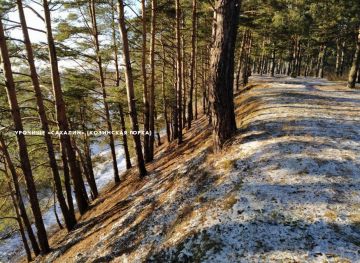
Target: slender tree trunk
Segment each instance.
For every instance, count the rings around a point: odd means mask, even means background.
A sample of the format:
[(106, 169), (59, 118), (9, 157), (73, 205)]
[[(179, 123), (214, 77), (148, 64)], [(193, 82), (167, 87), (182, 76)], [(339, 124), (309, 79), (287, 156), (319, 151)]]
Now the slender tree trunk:
[[(125, 68), (125, 77), (127, 92), (127, 96), (129, 109), (131, 120), (132, 127), (133, 131), (138, 131), (139, 129), (137, 118), (136, 101), (134, 91), (133, 75), (132, 71), (129, 48), (127, 31), (126, 26), (124, 14), (124, 5), (123, 0), (118, 0), (119, 26), (122, 38), (123, 48), (123, 57)], [(140, 177), (144, 177), (147, 173), (143, 156), (141, 144), (140, 135), (135, 133), (133, 136), (137, 158), (137, 164), (139, 172)]]
[(206, 72), (205, 59), (205, 53), (203, 49), (202, 52), (202, 90), (202, 104), (203, 114), (206, 114), (206, 105), (207, 99), (206, 101), (207, 96), (206, 92), (207, 80)]
[(214, 21), (212, 34), (214, 42), (212, 44), (210, 59), (211, 85), (210, 91), (211, 107), (213, 117), (212, 121), (214, 129), (213, 133), (214, 137), (215, 150), (221, 149), (225, 141), (231, 137), (236, 132), (236, 123), (235, 119), (233, 95), (234, 63), (234, 54), (237, 31), (240, 9), (240, 1), (234, 0), (217, 0), (215, 4)]
[[(83, 136), (84, 154), (85, 155), (83, 160), (82, 160), (84, 164), (84, 170), (87, 171), (88, 179), (92, 194), (94, 199), (98, 197), (98, 191), (95, 178), (91, 157), (91, 152), (89, 144), (89, 138), (87, 134), (87, 129), (85, 121), (86, 117), (86, 108), (88, 107), (84, 106), (86, 107), (80, 108), (80, 119), (82, 127), (83, 132), (84, 132)], [(74, 140), (74, 146), (76, 142)], [(81, 152), (80, 151), (79, 156), (80, 156)]]
[(56, 189), (54, 184), (53, 187), (53, 204), (54, 216), (55, 214), (56, 221), (60, 229), (63, 229), (64, 228), (62, 224), (61, 223), (60, 219), (57, 212), (56, 205), (57, 207), (57, 203), (56, 200), (57, 202), (55, 191), (56, 193)]
[(168, 120), (167, 101), (166, 93), (165, 89), (165, 85), (166, 77), (165, 79), (166, 63), (166, 57), (165, 48), (163, 44), (162, 45), (163, 60), (162, 67), (162, 87), (163, 111), (166, 128), (167, 138), (168, 142), (172, 141), (171, 140), (171, 136), (170, 125)]
[(346, 43), (344, 40), (342, 43), (341, 53), (340, 66), (340, 73), (339, 71), (340, 76), (342, 76), (344, 71), (344, 67), (345, 51)]
[(128, 144), (126, 130), (125, 118), (122, 105), (119, 102), (118, 108), (119, 106), (120, 122), (122, 131), (123, 135), (122, 134), (123, 140), (123, 145), (126, 161), (126, 168), (129, 169), (132, 167), (130, 155), (128, 147)]
[(1, 19), (0, 20), (0, 40), (1, 62), (3, 69), (5, 79), (7, 95), (15, 130), (19, 132), (16, 134), (21, 165), (27, 186), (27, 190), (37, 229), (37, 234), (39, 241), (41, 252), (44, 254), (48, 253), (50, 249), (44, 224), (38, 200), (36, 188), (34, 181), (27, 149), (27, 144), (24, 136), (21, 132), (23, 131), (23, 126), (18, 103), (13, 75), (5, 36)]
[(335, 72), (337, 77), (341, 76), (340, 75), (340, 71), (341, 55), (341, 40), (338, 38), (337, 37), (336, 44), (336, 65)]
[(111, 133), (112, 129), (112, 124), (110, 118), (110, 113), (109, 106), (107, 100), (107, 96), (105, 82), (105, 78), (102, 65), (102, 58), (100, 52), (100, 43), (99, 43), (97, 23), (96, 17), (95, 0), (90, 0), (90, 11), (92, 22), (92, 32), (94, 40), (98, 67), (99, 71), (100, 83), (102, 90), (103, 102), (105, 110), (105, 114), (108, 130), (110, 131), (109, 138), (109, 143), (111, 151), (112, 159), (114, 174), (114, 182), (119, 184), (120, 180), (117, 163), (115, 146), (113, 133)]
[(50, 163), (51, 170), (53, 175), (56, 194), (64, 219), (68, 231), (70, 231), (75, 227), (76, 221), (75, 214), (69, 211), (65, 198), (63, 194), (62, 186), (58, 166), (55, 155), (51, 136), (49, 133), (49, 127), (42, 95), (34, 61), (34, 57), (32, 48), (28, 32), (27, 25), (22, 4), (22, 0), (17, 0), (17, 3), (19, 14), (27, 55), (27, 60), (29, 65), (31, 78), (35, 94), (38, 110), (38, 112), (44, 134), (46, 144)]
[(116, 74), (116, 78), (115, 83), (118, 88), (120, 84), (120, 73), (118, 59), (118, 48), (116, 35), (115, 16), (115, 4), (113, 0), (112, 0), (111, 5), (112, 11), (111, 9), (112, 19), (112, 41), (114, 56), (114, 61)]
[(151, 70), (150, 81), (149, 102), (150, 100), (149, 108), (150, 112), (149, 113), (149, 126), (150, 130), (149, 143), (149, 157), (147, 161), (152, 161), (154, 157), (154, 150), (155, 128), (155, 74), (155, 46), (156, 24), (157, 1), (158, 0), (151, 0), (151, 28), (150, 51), (150, 68)]
[(247, 40), (245, 52), (244, 57), (244, 63), (242, 69), (243, 86), (245, 86), (248, 84), (249, 76), (250, 75), (249, 72), (250, 59), (252, 42), (251, 33), (252, 32), (248, 31), (248, 35), (246, 39)]
[(35, 256), (38, 256), (40, 253), (40, 249), (35, 237), (25, 206), (23, 200), (19, 184), (18, 175), (16, 171), (16, 169), (11, 159), (5, 142), (1, 134), (0, 135), (0, 148), (2, 151), (4, 156), (5, 162), (4, 162), (6, 166), (7, 163), (7, 166), (10, 171), (11, 176), (14, 187), (16, 199), (16, 202), (20, 212), (20, 215), (23, 221), (26, 228), (31, 245), (34, 252)]
[[(187, 96), (187, 85), (186, 81), (187, 81), (186, 75), (187, 76), (186, 72), (187, 68), (186, 62), (185, 43), (185, 41), (184, 34), (181, 34), (181, 56), (182, 60), (181, 62), (181, 66), (182, 78), (181, 76), (182, 82), (182, 96), (183, 94), (182, 103), (182, 128), (186, 127), (187, 122), (186, 118), (187, 100), (186, 94)], [(185, 28), (185, 16), (183, 12), (179, 12), (181, 13), (181, 27), (180, 32), (184, 32)]]
[(188, 129), (190, 129), (193, 118), (193, 96), (195, 84), (196, 80), (195, 81), (196, 67), (196, 46), (197, 32), (196, 28), (197, 22), (197, 0), (193, 0), (192, 3), (192, 26), (191, 47), (191, 56), (190, 77), (190, 88), (189, 92), (188, 113), (188, 124), (187, 122)]
[[(49, 7), (48, 0), (43, 0), (44, 15), (45, 19), (50, 62), (51, 66), (52, 83), (54, 95), (55, 96), (56, 112), (59, 130), (65, 132), (69, 132), (69, 125), (66, 113), (66, 109), (62, 93), (60, 76), (58, 66), (55, 44), (52, 32), (51, 20)], [(80, 213), (83, 214), (87, 211), (88, 207), (88, 200), (86, 191), (80, 168), (78, 165), (75, 152), (71, 144), (71, 140), (69, 135), (61, 135), (63, 139), (59, 140), (66, 145), (62, 146), (66, 149), (66, 153), (68, 158), (68, 163), (70, 167), (70, 171), (72, 179), (74, 184), (75, 194), (77, 203)]]
[[(17, 201), (13, 192), (10, 181), (9, 184), (8, 184), (11, 197), (16, 215), (16, 220), (18, 224), (21, 237), (27, 257), (27, 261), (30, 262), (32, 261), (32, 257), (30, 248), (27, 241), (25, 231), (21, 218), (18, 205), (17, 206)], [(7, 171), (5, 167), (5, 171), (7, 174)]]
[(61, 156), (63, 165), (64, 183), (66, 192), (67, 202), (69, 210), (71, 213), (75, 213), (73, 202), (72, 192), (70, 178), (70, 174), (67, 157), (65, 146), (64, 148), (65, 143), (63, 142), (64, 143), (60, 143), (61, 152)]
[(323, 78), (324, 72), (324, 61), (325, 57), (326, 47), (323, 43), (320, 47), (318, 58), (317, 67), (316, 77), (321, 78)]
[(275, 73), (276, 59), (276, 51), (275, 47), (273, 48), (272, 57), (271, 72), (271, 77), (274, 77)]
[(355, 88), (356, 79), (356, 75), (359, 69), (360, 65), (360, 26), (357, 39), (356, 48), (353, 58), (352, 65), (350, 70), (348, 79), (348, 83), (347, 87), (352, 89)]
[(240, 88), (240, 82), (241, 72), (243, 64), (244, 54), (247, 40), (248, 32), (250, 31), (246, 30), (243, 32), (243, 36), (242, 38), (240, 52), (238, 61), (236, 77), (235, 85), (237, 92)]
[[(150, 130), (150, 107), (148, 90), (147, 81), (146, 58), (147, 56), (147, 48), (146, 44), (147, 40), (146, 33), (147, 35), (146, 20), (146, 4), (145, 0), (141, 0), (142, 12), (142, 60), (141, 64), (143, 83), (143, 92), (144, 114), (144, 131), (149, 132)], [(149, 134), (145, 133), (144, 138), (144, 157), (146, 162), (150, 162), (151, 161), (150, 144), (149, 146), (150, 141), (150, 137)]]
[(177, 83), (177, 76), (176, 72), (177, 72), (175, 60), (174, 55), (172, 58), (172, 76), (174, 87), (174, 100), (175, 102), (173, 106), (172, 123), (173, 121), (172, 129), (173, 129), (172, 133), (173, 137), (173, 140), (178, 139), (179, 130), (178, 127), (178, 113), (179, 115), (178, 108), (178, 102)]
[(182, 128), (183, 126), (182, 119), (182, 68), (181, 44), (181, 33), (180, 31), (181, 19), (180, 0), (175, 0), (176, 18), (176, 41), (177, 61), (176, 65), (177, 73), (177, 101), (178, 133), (178, 144), (181, 144), (183, 140), (182, 135)]

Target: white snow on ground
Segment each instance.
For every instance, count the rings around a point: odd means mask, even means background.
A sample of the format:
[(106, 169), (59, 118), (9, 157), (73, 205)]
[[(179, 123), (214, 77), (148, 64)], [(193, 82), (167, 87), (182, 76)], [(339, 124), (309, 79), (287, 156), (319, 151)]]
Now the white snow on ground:
[[(182, 154), (188, 161), (170, 160), (161, 166), (167, 171), (156, 171), (144, 179), (144, 184), (126, 198), (113, 203), (100, 215), (88, 220), (68, 235), (66, 244), (62, 244), (46, 257), (45, 262), (64, 262), (62, 258), (73, 245), (83, 241), (87, 244), (76, 246), (76, 252), (70, 250), (68, 262), (263, 262), (360, 262), (360, 91), (349, 90), (335, 82), (310, 78), (282, 78), (256, 77), (251, 80), (263, 84), (240, 94), (241, 107), (237, 109), (239, 131), (225, 151), (219, 154), (211, 154), (208, 142), (193, 141), (194, 147)], [(83, 237), (95, 236), (86, 242)], [(168, 155), (166, 149), (161, 155)]]
[[(107, 185), (114, 180), (112, 161), (110, 149), (106, 147), (102, 147), (95, 143), (92, 147), (93, 157), (99, 156), (104, 157), (106, 160), (102, 163), (97, 164), (94, 168), (95, 179), (97, 186), (100, 191)], [(14, 257), (19, 258), (25, 254), (20, 234), (16, 231), (11, 237), (7, 239), (0, 243), (0, 262), (8, 262), (10, 259), (15, 261)], [(54, 206), (52, 203), (47, 210), (47, 211), (43, 213), (43, 218), (45, 227), (50, 233), (58, 229), (54, 212)], [(123, 150), (121, 145), (117, 145), (116, 150), (117, 162), (120, 175), (121, 175), (121, 172), (125, 170), (126, 164)], [(62, 219), (61, 212), (60, 208), (57, 202), (56, 209), (62, 224), (64, 224)], [(52, 193), (48, 192), (45, 196), (46, 199), (51, 198)], [(90, 189), (86, 181), (86, 188), (89, 195)], [(76, 208), (76, 203), (75, 196), (73, 196), (74, 205)], [(36, 231), (35, 225), (33, 227), (34, 231)]]
[[(187, 153), (189, 162), (176, 164), (171, 172), (160, 177), (150, 176), (144, 186), (117, 205), (121, 214), (116, 222), (111, 218), (111, 231), (104, 232), (99, 241), (79, 252), (72, 262), (287, 262), (360, 262), (360, 91), (348, 90), (333, 82), (311, 78), (305, 79), (254, 77), (254, 82), (268, 82), (263, 86), (257, 86), (240, 95), (243, 99), (239, 114), (243, 115), (239, 124), (239, 132), (227, 149), (220, 155), (208, 155), (207, 145), (201, 144), (192, 152)], [(75, 243), (84, 235), (90, 235), (86, 226), (68, 239)], [(48, 257), (46, 262), (52, 262), (64, 252), (58, 251)], [(91, 231), (98, 232), (104, 225), (96, 227), (91, 223)]]

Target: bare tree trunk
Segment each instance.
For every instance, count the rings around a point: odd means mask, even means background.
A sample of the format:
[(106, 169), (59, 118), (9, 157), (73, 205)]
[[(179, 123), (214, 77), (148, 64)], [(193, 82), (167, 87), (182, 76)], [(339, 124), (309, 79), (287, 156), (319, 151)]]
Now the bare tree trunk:
[[(133, 131), (138, 131), (139, 129), (137, 118), (136, 101), (134, 91), (134, 87), (132, 70), (130, 56), (127, 31), (124, 14), (124, 5), (123, 0), (118, 0), (119, 25), (120, 32), (121, 32), (123, 47), (123, 56), (125, 68), (125, 77), (127, 92), (127, 96), (129, 109)], [(147, 173), (143, 156), (141, 144), (140, 135), (135, 133), (133, 136), (137, 158), (137, 164), (139, 172), (140, 177), (144, 177)]]
[(129, 169), (132, 167), (130, 155), (128, 147), (128, 144), (126, 132), (125, 118), (122, 105), (119, 102), (118, 108), (119, 106), (119, 110), (121, 127), (123, 135), (122, 134), (123, 140), (123, 145), (126, 161), (126, 168)]
[(38, 200), (36, 188), (34, 181), (27, 149), (27, 144), (24, 136), (21, 132), (23, 131), (23, 126), (18, 103), (13, 75), (5, 36), (1, 19), (0, 20), (0, 40), (1, 62), (3, 69), (5, 79), (7, 95), (15, 130), (18, 131), (16, 135), (21, 165), (27, 186), (27, 190), (37, 229), (37, 234), (41, 250), (41, 253), (45, 254), (50, 251), (46, 232)]
[[(11, 186), (11, 185), (10, 181), (8, 184), (11, 197), (16, 215), (16, 220), (18, 224), (21, 237), (27, 257), (27, 261), (30, 262), (32, 261), (31, 251), (27, 241), (24, 227), (22, 223), (20, 214), (16, 199)], [(5, 171), (7, 174), (7, 171), (5, 167)]]
[(183, 140), (182, 135), (182, 128), (183, 126), (182, 119), (182, 68), (181, 44), (181, 33), (180, 31), (181, 19), (180, 0), (175, 0), (176, 18), (176, 41), (177, 61), (176, 66), (177, 72), (177, 109), (178, 117), (178, 144), (181, 144)]
[(165, 48), (163, 44), (162, 45), (163, 60), (162, 67), (162, 87), (163, 111), (166, 128), (167, 138), (168, 142), (172, 141), (171, 140), (171, 135), (170, 126), (168, 118), (167, 104), (167, 100), (165, 88), (165, 84), (166, 78), (165, 80), (166, 61), (166, 57)]
[[(191, 56), (190, 77), (190, 88), (189, 92), (188, 113), (188, 118), (187, 122), (188, 129), (192, 128), (191, 127), (191, 123), (193, 119), (193, 96), (195, 85), (196, 79), (195, 81), (196, 75), (196, 50), (197, 28), (197, 0), (193, 0), (192, 3), (192, 27), (191, 48)], [(195, 100), (196, 102), (196, 97)]]
[[(181, 65), (182, 78), (181, 76), (182, 82), (182, 96), (183, 94), (182, 103), (182, 127), (185, 128), (187, 122), (186, 117), (187, 101), (187, 80), (186, 76), (187, 76), (186, 72), (187, 68), (186, 62), (185, 43), (185, 41), (184, 34), (181, 34), (181, 56), (182, 60)], [(181, 27), (180, 32), (184, 32), (185, 28), (185, 20), (184, 22), (185, 17), (184, 12), (181, 12)]]
[(73, 213), (75, 212), (74, 209), (72, 193), (70, 178), (70, 174), (67, 157), (66, 153), (66, 149), (64, 147), (65, 143), (60, 143), (61, 152), (61, 156), (63, 165), (64, 183), (66, 192), (67, 202), (69, 209), (70, 212)]
[(359, 29), (358, 36), (357, 38), (356, 49), (354, 54), (351, 68), (349, 74), (347, 87), (352, 89), (355, 88), (356, 80), (356, 75), (359, 69), (360, 65), (360, 26)]
[(341, 41), (338, 37), (336, 40), (336, 65), (335, 72), (337, 77), (341, 76), (340, 75), (340, 71), (341, 55)]
[[(86, 171), (87, 171), (88, 179), (92, 194), (94, 199), (98, 197), (98, 191), (95, 178), (91, 157), (91, 152), (89, 144), (89, 139), (87, 133), (87, 129), (85, 121), (86, 115), (86, 106), (82, 108), (80, 108), (80, 119), (82, 127), (82, 129), (84, 133), (83, 137), (84, 153), (85, 154), (83, 162), (85, 172)], [(81, 153), (80, 151), (79, 156)], [(75, 141), (74, 144), (75, 146)]]
[(243, 86), (245, 86), (248, 84), (249, 76), (250, 76), (249, 71), (250, 59), (252, 43), (251, 33), (249, 29), (246, 43), (244, 58), (244, 61), (242, 69), (242, 72)]
[(118, 88), (120, 84), (120, 75), (118, 59), (118, 48), (116, 35), (115, 16), (115, 4), (113, 0), (112, 0), (111, 4), (112, 20), (112, 41), (114, 56), (114, 61), (116, 73), (116, 79), (115, 83)]
[(178, 139), (179, 130), (178, 127), (178, 113), (179, 115), (178, 108), (178, 102), (177, 83), (177, 72), (175, 60), (174, 56), (172, 56), (172, 76), (174, 88), (174, 97), (175, 104), (174, 102), (172, 113), (173, 111), (172, 118), (172, 123), (173, 121), (172, 130), (173, 128), (172, 134), (172, 138), (173, 140)]
[(237, 68), (236, 81), (235, 86), (236, 84), (236, 90), (238, 91), (240, 87), (240, 81), (243, 58), (244, 57), (245, 45), (247, 41), (247, 36), (248, 30), (244, 30), (242, 39), (241, 43), (240, 54), (239, 56)]
[(16, 171), (16, 169), (11, 159), (5, 142), (4, 139), (0, 133), (0, 148), (3, 153), (5, 161), (4, 163), (6, 167), (6, 163), (8, 165), (7, 166), (10, 171), (11, 176), (14, 187), (16, 199), (16, 202), (20, 212), (20, 215), (23, 221), (27, 231), (35, 256), (38, 256), (40, 253), (40, 249), (35, 237), (25, 206), (23, 200), (19, 184), (18, 175)]
[(98, 67), (99, 71), (100, 83), (102, 90), (104, 109), (105, 107), (105, 114), (108, 130), (110, 131), (109, 138), (109, 143), (111, 151), (112, 159), (114, 174), (114, 182), (119, 184), (120, 180), (117, 163), (115, 147), (114, 138), (113, 134), (111, 133), (112, 129), (112, 124), (110, 118), (110, 113), (109, 106), (107, 100), (107, 96), (105, 82), (105, 78), (102, 65), (102, 58), (100, 52), (100, 45), (98, 35), (98, 31), (96, 17), (95, 0), (90, 0), (90, 11), (92, 22), (92, 32), (94, 40)]
[[(55, 95), (56, 113), (59, 130), (65, 132), (69, 132), (69, 125), (66, 113), (66, 109), (62, 94), (61, 83), (58, 66), (56, 50), (53, 36), (52, 31), (50, 12), (48, 0), (43, 0), (43, 4), (45, 19), (50, 62), (51, 66), (52, 82), (54, 97)], [(75, 194), (78, 207), (81, 214), (83, 214), (87, 211), (88, 207), (88, 200), (86, 191), (80, 168), (76, 160), (76, 155), (74, 150), (71, 144), (71, 140), (69, 135), (62, 135), (60, 142), (65, 144), (63, 147), (65, 148), (69, 163), (71, 176), (74, 184)]]
[(154, 157), (154, 150), (155, 128), (155, 74), (155, 46), (156, 24), (156, 18), (157, 4), (157, 0), (151, 0), (151, 28), (150, 51), (150, 68), (151, 72), (150, 79), (150, 84), (149, 101), (150, 99), (149, 108), (150, 112), (149, 113), (149, 126), (150, 130), (149, 143), (149, 159), (146, 161), (152, 161)]
[(344, 71), (344, 64), (345, 52), (346, 42), (344, 41), (342, 42), (341, 51), (340, 67), (339, 71), (341, 72), (339, 72), (340, 76), (342, 76)]
[(51, 170), (53, 175), (56, 194), (64, 219), (68, 231), (72, 230), (76, 224), (75, 214), (70, 211), (66, 203), (65, 198), (63, 194), (61, 180), (57, 163), (54, 151), (54, 147), (52, 141), (51, 135), (49, 133), (49, 129), (48, 120), (46, 114), (43, 100), (38, 77), (34, 61), (34, 57), (32, 48), (28, 32), (27, 25), (21, 0), (17, 0), (17, 3), (19, 14), (27, 55), (27, 60), (29, 65), (31, 78), (36, 98), (39, 116), (44, 134), (46, 144), (50, 163)]
[(320, 47), (318, 58), (317, 67), (316, 77), (321, 78), (323, 78), (324, 72), (324, 61), (325, 57), (326, 47), (323, 43)]
[(236, 132), (236, 123), (235, 119), (233, 95), (234, 71), (234, 54), (237, 31), (240, 9), (240, 1), (234, 0), (217, 0), (215, 4), (214, 21), (212, 34), (214, 42), (212, 44), (210, 59), (211, 85), (210, 91), (211, 107), (213, 118), (212, 117), (215, 150), (221, 149), (225, 141), (231, 137)]
[(274, 46), (272, 54), (272, 58), (270, 59), (272, 59), (271, 70), (271, 76), (272, 78), (275, 74), (276, 58), (276, 50)]
[[(150, 130), (150, 107), (149, 98), (147, 82), (147, 76), (146, 63), (147, 51), (146, 42), (147, 38), (146, 36), (147, 32), (146, 25), (146, 4), (145, 0), (141, 0), (142, 12), (142, 60), (141, 64), (143, 81), (143, 92), (144, 114), (144, 131), (149, 132)], [(146, 133), (145, 132), (144, 139), (144, 157), (146, 162), (152, 161), (151, 160), (150, 147), (149, 142), (150, 144), (150, 136)]]

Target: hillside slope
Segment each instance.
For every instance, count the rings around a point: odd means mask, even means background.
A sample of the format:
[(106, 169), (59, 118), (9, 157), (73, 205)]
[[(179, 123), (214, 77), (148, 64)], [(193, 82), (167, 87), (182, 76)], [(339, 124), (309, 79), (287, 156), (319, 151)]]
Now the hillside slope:
[(49, 255), (37, 260), (43, 262), (248, 262), (275, 262), (320, 262), (325, 259), (335, 262), (356, 262), (360, 260), (360, 92), (348, 90), (340, 84), (313, 79), (267, 78), (254, 77), (250, 87), (236, 96), (238, 132), (222, 153), (212, 154), (211, 132), (204, 115), (196, 121), (191, 130), (185, 133), (185, 142), (178, 148), (175, 143), (161, 146), (157, 152), (155, 161), (149, 165), (150, 176), (140, 181), (133, 170), (123, 176), (121, 186), (109, 190), (92, 205), (92, 209), (82, 219), (77, 229), (71, 233), (60, 232), (50, 239), (55, 250)]

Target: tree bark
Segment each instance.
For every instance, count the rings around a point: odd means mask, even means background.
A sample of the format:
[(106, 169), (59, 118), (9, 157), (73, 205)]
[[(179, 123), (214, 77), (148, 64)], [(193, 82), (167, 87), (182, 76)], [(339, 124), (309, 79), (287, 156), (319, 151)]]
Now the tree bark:
[(171, 135), (170, 126), (168, 118), (167, 104), (167, 100), (165, 88), (165, 84), (166, 78), (165, 79), (166, 62), (165, 58), (166, 58), (165, 48), (162, 42), (162, 51), (163, 55), (162, 68), (162, 80), (161, 78), (162, 84), (162, 91), (163, 107), (163, 111), (166, 128), (167, 137), (167, 141), (170, 142), (171, 140)]
[(127, 139), (126, 130), (125, 118), (122, 105), (119, 102), (118, 108), (119, 106), (120, 122), (122, 131), (123, 135), (122, 134), (123, 140), (123, 145), (126, 161), (126, 168), (129, 169), (132, 167), (130, 155), (128, 147), (128, 143)]
[(115, 84), (118, 88), (120, 84), (120, 73), (118, 59), (118, 48), (116, 36), (115, 16), (115, 4), (113, 0), (112, 0), (111, 4), (112, 20), (112, 40), (114, 56), (114, 60), (116, 75), (116, 76)]
[[(65, 132), (69, 132), (69, 125), (67, 117), (65, 104), (63, 99), (60, 76), (58, 66), (55, 44), (52, 32), (51, 20), (49, 7), (48, 0), (43, 0), (43, 5), (47, 36), (48, 45), (49, 53), (49, 58), (51, 66), (51, 70), (53, 91), (55, 98), (56, 109), (56, 113), (59, 130)], [(65, 148), (69, 163), (71, 176), (74, 184), (75, 194), (78, 207), (81, 214), (83, 214), (87, 211), (88, 207), (88, 200), (86, 191), (80, 168), (78, 165), (75, 152), (72, 146), (70, 136), (68, 135), (61, 135), (62, 139), (59, 141), (65, 144), (63, 147)]]
[(23, 126), (18, 103), (16, 92), (8, 50), (2, 22), (0, 18), (0, 48), (2, 60), (2, 65), (5, 79), (7, 95), (15, 130), (17, 133), (16, 135), (18, 146), (21, 165), (27, 186), (27, 190), (29, 197), (30, 203), (34, 217), (37, 230), (37, 234), (42, 254), (49, 253), (50, 249), (44, 224), (38, 200), (36, 188), (34, 181), (27, 149), (27, 143), (25, 137), (21, 132), (23, 131)]
[(235, 46), (241, 2), (236, 0), (217, 0), (215, 5), (213, 31), (212, 32), (213, 41), (211, 51), (210, 60), (210, 71), (211, 77), (210, 86), (212, 119), (215, 151), (221, 149), (225, 141), (229, 139), (236, 131), (236, 123), (235, 119), (233, 95), (234, 71), (234, 54)]
[(347, 87), (352, 89), (355, 88), (356, 82), (356, 75), (359, 69), (360, 63), (360, 26), (357, 38), (356, 49), (354, 54), (351, 68), (349, 74)]
[[(132, 127), (133, 131), (138, 131), (139, 129), (137, 118), (136, 101), (134, 92), (134, 88), (132, 68), (131, 64), (129, 47), (127, 31), (126, 26), (124, 14), (124, 5), (123, 0), (118, 0), (119, 25), (120, 32), (121, 32), (123, 46), (123, 57), (125, 68), (125, 78), (126, 84), (128, 105), (130, 114)], [(143, 156), (141, 144), (140, 135), (135, 133), (133, 136), (137, 158), (137, 164), (140, 177), (144, 177), (147, 173)]]
[(64, 142), (62, 143), (60, 142), (61, 153), (61, 157), (63, 165), (64, 182), (66, 194), (67, 202), (69, 210), (71, 213), (75, 213), (73, 202), (72, 192), (70, 178), (70, 174), (67, 157), (66, 153), (66, 149), (64, 147), (65, 143)]
[(154, 150), (155, 128), (155, 46), (156, 24), (157, 1), (157, 0), (151, 0), (151, 28), (150, 51), (150, 67), (151, 73), (150, 78), (149, 105), (149, 127), (150, 131), (149, 142), (149, 157), (147, 161), (152, 161), (154, 157)]
[[(241, 71), (243, 63), (243, 59), (245, 50), (245, 45), (247, 41), (247, 36), (248, 30), (244, 30), (242, 39), (241, 43), (240, 54), (239, 56), (237, 68), (236, 81), (235, 86), (236, 84), (236, 90), (238, 91), (240, 87), (240, 83)], [(264, 42), (263, 43), (264, 45)]]
[[(147, 82), (146, 57), (147, 57), (147, 47), (146, 43), (147, 39), (146, 34), (147, 34), (146, 23), (146, 4), (145, 0), (141, 0), (142, 18), (142, 57), (141, 66), (143, 82), (143, 93), (144, 115), (144, 131), (149, 132), (150, 130), (150, 109), (148, 89)], [(151, 160), (150, 147), (149, 142), (150, 144), (150, 138), (149, 134), (145, 134), (144, 137), (144, 157), (146, 162), (152, 161)]]
[(51, 170), (53, 175), (56, 194), (64, 219), (68, 231), (72, 230), (76, 224), (76, 218), (74, 213), (70, 211), (66, 203), (62, 188), (61, 180), (59, 172), (58, 166), (55, 155), (54, 148), (51, 136), (49, 133), (49, 128), (48, 121), (45, 110), (42, 94), (38, 77), (34, 61), (34, 57), (25, 17), (22, 2), (22, 0), (17, 0), (17, 3), (24, 41), (27, 54), (27, 60), (29, 65), (31, 78), (38, 108), (38, 112), (44, 134), (46, 144), (50, 163)]
[(182, 119), (182, 68), (181, 44), (181, 34), (180, 29), (181, 23), (181, 19), (180, 0), (175, 0), (176, 18), (176, 48), (177, 60), (176, 64), (177, 93), (177, 115), (178, 121), (177, 119), (178, 125), (178, 144), (181, 144), (183, 140), (182, 135), (182, 128), (183, 126)]
[(189, 92), (188, 113), (188, 118), (187, 122), (188, 129), (190, 129), (193, 118), (193, 96), (195, 84), (196, 64), (196, 43), (197, 33), (196, 29), (197, 21), (197, 0), (193, 0), (192, 3), (192, 26), (191, 47), (191, 56), (190, 77), (190, 88)]

